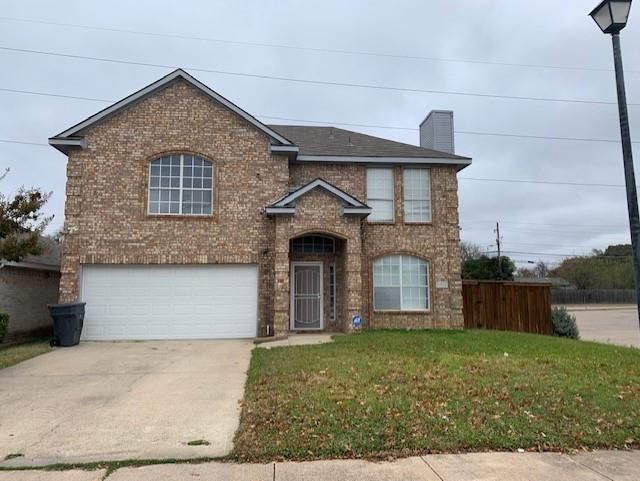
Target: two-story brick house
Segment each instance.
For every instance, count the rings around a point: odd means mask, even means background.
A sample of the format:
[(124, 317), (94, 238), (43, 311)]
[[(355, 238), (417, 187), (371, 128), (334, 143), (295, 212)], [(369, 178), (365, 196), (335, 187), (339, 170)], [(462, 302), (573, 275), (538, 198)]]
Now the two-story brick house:
[(331, 127), (265, 125), (182, 70), (178, 70), (48, 140), (68, 157), (64, 237), (60, 302), (86, 301), (85, 339), (148, 339), (286, 336), (292, 331), (317, 330), (349, 331), (354, 316), (360, 316), (367, 328), (462, 328), (462, 310), (456, 173), (472, 161), (453, 153), (453, 113), (433, 111), (420, 126), (421, 147), (396, 142)]

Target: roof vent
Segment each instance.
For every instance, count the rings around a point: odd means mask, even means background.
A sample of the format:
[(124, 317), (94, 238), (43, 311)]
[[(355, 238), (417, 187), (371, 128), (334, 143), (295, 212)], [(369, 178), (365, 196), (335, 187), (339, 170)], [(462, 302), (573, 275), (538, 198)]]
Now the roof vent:
[(445, 110), (432, 110), (420, 125), (420, 146), (426, 148), (448, 153), (455, 154), (454, 136), (453, 111)]
[(351, 136), (349, 136), (348, 139), (348, 146), (354, 146), (353, 142), (352, 144)]
[(330, 128), (329, 135), (329, 139), (334, 139), (333, 130), (333, 128)]

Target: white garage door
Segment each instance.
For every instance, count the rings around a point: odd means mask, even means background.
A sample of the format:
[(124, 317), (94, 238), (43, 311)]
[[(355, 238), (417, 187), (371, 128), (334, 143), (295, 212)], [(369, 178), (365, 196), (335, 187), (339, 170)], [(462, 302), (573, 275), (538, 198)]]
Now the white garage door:
[(87, 303), (82, 338), (88, 340), (232, 338), (249, 338), (257, 336), (257, 269), (255, 265), (190, 265), (186, 266), (132, 265), (83, 265), (81, 299)]

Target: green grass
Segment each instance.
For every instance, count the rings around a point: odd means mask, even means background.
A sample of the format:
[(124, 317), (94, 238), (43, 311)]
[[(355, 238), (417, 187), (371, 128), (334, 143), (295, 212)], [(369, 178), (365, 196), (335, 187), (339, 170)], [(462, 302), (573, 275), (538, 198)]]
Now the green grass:
[(49, 345), (49, 339), (45, 340), (38, 340), (10, 346), (4, 348), (0, 347), (0, 369), (3, 369), (52, 350), (52, 349)]
[(253, 350), (240, 424), (232, 457), (240, 461), (293, 460), (354, 457), (377, 458), (439, 452), (457, 452), (491, 450), (568, 450), (582, 448), (620, 448), (640, 446), (640, 350), (536, 335), (486, 331), (379, 331), (339, 337), (331, 344)]

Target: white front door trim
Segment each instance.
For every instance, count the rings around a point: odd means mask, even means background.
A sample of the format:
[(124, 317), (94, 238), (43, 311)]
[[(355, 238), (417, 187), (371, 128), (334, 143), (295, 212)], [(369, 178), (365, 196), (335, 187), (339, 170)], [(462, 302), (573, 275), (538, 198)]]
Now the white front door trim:
[[(290, 263), (290, 329), (294, 331), (316, 331), (324, 329), (324, 286), (323, 263), (322, 261), (295, 261)], [(295, 328), (295, 270), (296, 266), (319, 266), (320, 284), (320, 328)]]

